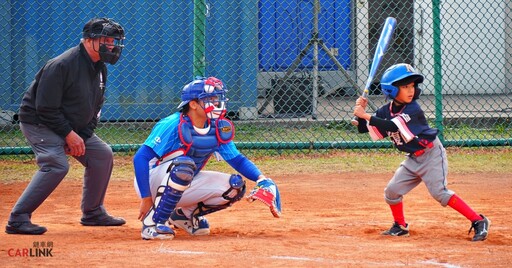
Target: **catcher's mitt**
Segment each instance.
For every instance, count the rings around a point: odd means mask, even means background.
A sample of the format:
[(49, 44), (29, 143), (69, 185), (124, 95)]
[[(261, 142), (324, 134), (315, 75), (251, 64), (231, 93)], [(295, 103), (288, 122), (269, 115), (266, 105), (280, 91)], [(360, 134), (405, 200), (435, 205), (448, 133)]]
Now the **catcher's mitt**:
[(279, 218), (281, 214), (281, 207), (280, 196), (279, 191), (276, 184), (269, 177), (264, 179), (259, 179), (256, 186), (252, 190), (247, 197), (246, 197), (248, 201), (253, 202), (254, 200), (258, 200), (262, 202), (270, 208), (270, 210), (274, 217)]

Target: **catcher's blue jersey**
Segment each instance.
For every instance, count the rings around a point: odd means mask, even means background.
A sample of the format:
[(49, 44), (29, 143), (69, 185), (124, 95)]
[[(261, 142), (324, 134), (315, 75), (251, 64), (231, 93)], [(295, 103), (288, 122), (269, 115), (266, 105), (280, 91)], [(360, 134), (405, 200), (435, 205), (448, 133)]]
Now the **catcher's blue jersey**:
[(375, 116), (382, 119), (390, 120), (398, 127), (398, 131), (394, 132), (389, 132), (383, 131), (374, 126), (367, 125), (370, 134), (375, 141), (389, 136), (397, 149), (404, 152), (412, 153), (425, 148), (425, 145), (433, 141), (437, 137), (438, 130), (430, 127), (420, 106), (414, 99), (412, 102), (402, 107), (401, 110), (395, 113), (392, 112), (392, 102), (388, 103), (377, 110)]
[(134, 157), (134, 166), (137, 184), (141, 197), (146, 197), (151, 196), (149, 181), (150, 181), (150, 170), (156, 169), (160, 164), (168, 161), (179, 155), (183, 154), (193, 159), (197, 167), (195, 174), (199, 173), (210, 158), (215, 152), (232, 167), (238, 172), (252, 181), (256, 181), (262, 173), (249, 159), (239, 152), (232, 140), (234, 136), (234, 127), (230, 121), (224, 118), (211, 120), (209, 126), (202, 129), (195, 128), (191, 123), (189, 118), (178, 112), (159, 121), (154, 127), (142, 146), (137, 152)]
[[(181, 116), (181, 113), (177, 112), (159, 121), (154, 127), (152, 131), (144, 143), (148, 147), (152, 148), (155, 153), (162, 157), (168, 154), (179, 150), (183, 150), (187, 156), (187, 146), (182, 142), (182, 137), (184, 130), (180, 128), (180, 123), (183, 124)], [(195, 161), (198, 168), (196, 175), (208, 160), (214, 151), (219, 153), (224, 160), (230, 160), (241, 154), (231, 140), (225, 143), (219, 142), (211, 148), (211, 153), (195, 157), (194, 155), (190, 155)], [(206, 134), (217, 141), (216, 134), (214, 130), (213, 132)], [(215, 125), (212, 121), (213, 127)]]

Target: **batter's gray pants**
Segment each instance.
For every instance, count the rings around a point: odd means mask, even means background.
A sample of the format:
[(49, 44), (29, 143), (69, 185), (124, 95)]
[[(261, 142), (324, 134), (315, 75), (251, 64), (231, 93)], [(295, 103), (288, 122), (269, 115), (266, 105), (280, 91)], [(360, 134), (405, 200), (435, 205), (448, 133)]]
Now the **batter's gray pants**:
[(392, 205), (400, 203), (404, 195), (409, 192), (422, 182), (424, 182), (431, 196), (443, 206), (447, 206), (448, 202), (454, 193), (447, 188), (448, 163), (446, 151), (439, 139), (438, 137), (433, 142), (433, 147), (429, 149), (425, 149), (425, 153), (417, 157), (409, 156), (402, 162), (392, 178), (388, 183), (385, 189), (385, 199), (388, 204)]
[[(16, 203), (11, 212), (9, 221), (30, 221), (32, 214), (54, 190), (64, 178), (68, 172), (69, 168), (68, 158), (64, 151), (65, 140), (44, 125), (36, 125), (20, 123), (21, 130), (31, 146), (36, 158), (36, 162), (40, 169), (33, 175), (32, 179)], [(94, 134), (94, 135), (85, 141), (86, 151), (84, 155), (79, 157), (74, 157), (85, 167), (81, 208), (84, 216), (90, 216), (99, 215), (106, 212), (103, 206), (103, 203), (106, 191), (111, 175), (113, 166), (113, 154), (111, 148), (104, 142)]]

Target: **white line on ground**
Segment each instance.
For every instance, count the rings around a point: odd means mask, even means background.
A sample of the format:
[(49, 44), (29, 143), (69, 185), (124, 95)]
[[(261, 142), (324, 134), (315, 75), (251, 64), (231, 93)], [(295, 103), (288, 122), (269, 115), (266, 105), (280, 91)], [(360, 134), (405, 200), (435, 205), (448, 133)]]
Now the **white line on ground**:
[(167, 248), (163, 248), (163, 242), (158, 249), (157, 252), (159, 253), (174, 254), (193, 255), (198, 255), (207, 254), (207, 252), (197, 251), (178, 250), (175, 250)]
[(314, 261), (323, 262), (326, 261), (322, 258), (311, 258), (303, 257), (285, 256), (271, 256), (271, 258), (276, 259), (292, 260), (307, 261)]
[[(376, 262), (365, 260), (358, 260), (336, 259), (312, 258), (300, 256), (280, 256), (274, 255), (269, 257), (272, 259), (286, 260), (293, 261), (308, 261), (321, 263), (340, 264), (372, 265), (382, 266), (404, 266), (404, 263), (395, 263)], [(163, 241), (159, 248), (155, 250), (158, 253), (168, 254), (187, 255), (217, 255), (221, 256), (225, 254), (219, 253), (207, 252), (201, 251), (179, 250), (174, 250), (174, 249), (165, 247)], [(438, 266), (446, 268), (460, 268), (462, 267), (454, 264), (440, 262), (434, 259), (424, 260), (415, 262), (421, 266)], [(233, 257), (233, 252), (229, 254)], [(259, 256), (263, 258), (265, 256)]]
[(447, 268), (461, 268), (461, 266), (451, 264), (447, 263), (443, 263), (436, 261), (438, 260), (432, 259), (431, 260), (421, 261), (418, 263), (423, 264), (428, 264), (432, 265), (441, 266)]

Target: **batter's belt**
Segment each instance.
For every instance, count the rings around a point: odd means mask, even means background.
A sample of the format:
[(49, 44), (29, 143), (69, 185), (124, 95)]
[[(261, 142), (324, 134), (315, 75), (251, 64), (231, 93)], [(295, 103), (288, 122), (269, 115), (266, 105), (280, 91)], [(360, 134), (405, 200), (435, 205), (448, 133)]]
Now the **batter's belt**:
[(411, 156), (418, 157), (422, 155), (430, 149), (434, 147), (434, 143), (437, 141), (439, 142), (437, 137), (434, 141), (427, 143), (423, 145), (426, 148), (422, 149), (421, 149), (413, 153), (410, 153)]

